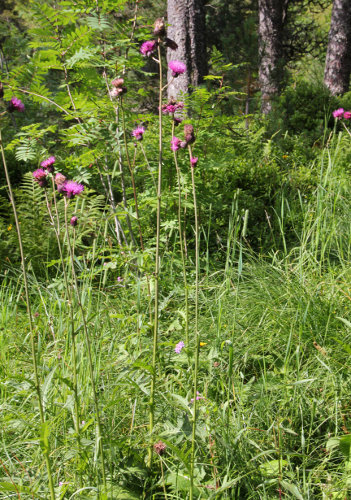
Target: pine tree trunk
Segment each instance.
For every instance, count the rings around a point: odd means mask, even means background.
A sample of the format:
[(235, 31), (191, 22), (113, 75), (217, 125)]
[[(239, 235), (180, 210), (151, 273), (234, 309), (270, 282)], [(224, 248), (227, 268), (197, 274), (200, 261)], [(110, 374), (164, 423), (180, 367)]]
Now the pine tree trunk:
[(329, 33), (327, 54), (326, 58), (324, 78), (325, 84), (333, 95), (342, 94), (348, 91), (350, 78), (351, 66), (351, 0), (334, 0), (333, 4), (330, 29)]
[(280, 86), (282, 78), (283, 64), (282, 38), (283, 32), (283, 23), (284, 1), (280, 0), (259, 0), (259, 80), (261, 91), (261, 109), (264, 114), (268, 114), (271, 110), (272, 104), (272, 99), (279, 94)]
[[(178, 46), (177, 50), (167, 49), (167, 61), (174, 60), (179, 60), (183, 62), (187, 65), (187, 69), (186, 73), (175, 78), (168, 88), (168, 97), (178, 98), (183, 93), (188, 93), (190, 86), (196, 86), (203, 81), (203, 76), (207, 74), (207, 63), (205, 33), (205, 20), (203, 0), (168, 0), (167, 4), (168, 16), (167, 21), (169, 25), (167, 32), (167, 37), (176, 42)], [(168, 70), (168, 83), (172, 80), (171, 72)]]

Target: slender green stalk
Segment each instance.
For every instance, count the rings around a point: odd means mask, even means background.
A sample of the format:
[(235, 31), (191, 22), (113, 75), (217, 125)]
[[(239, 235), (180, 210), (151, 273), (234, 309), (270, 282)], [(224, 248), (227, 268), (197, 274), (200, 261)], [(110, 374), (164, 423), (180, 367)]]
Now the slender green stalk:
[(154, 308), (154, 325), (153, 340), (152, 363), (152, 369), (150, 395), (149, 406), (149, 430), (150, 442), (148, 454), (148, 466), (151, 468), (153, 452), (153, 436), (154, 421), (155, 399), (156, 371), (156, 361), (158, 341), (158, 329), (159, 299), (159, 284), (160, 258), (159, 254), (160, 246), (160, 223), (161, 201), (162, 171), (162, 68), (160, 44), (160, 40), (158, 40), (158, 51), (159, 73), (159, 152), (158, 175), (157, 198), (157, 220), (156, 243), (155, 268), (155, 280), (154, 291), (155, 295), (154, 299), (155, 303)]
[[(193, 404), (192, 432), (191, 447), (190, 481), (190, 500), (193, 500), (193, 496), (195, 459), (196, 429), (196, 425), (197, 417), (196, 413), (197, 409), (198, 372), (199, 360), (199, 352), (200, 342), (198, 324), (198, 310), (199, 288), (199, 238), (198, 215), (195, 182), (194, 171), (195, 166), (191, 165), (192, 187), (193, 195), (195, 226), (195, 303), (195, 327), (194, 331), (195, 349), (194, 369), (193, 376), (194, 381), (193, 386), (194, 389)], [(192, 152), (190, 144), (188, 147), (190, 159), (192, 158)]]
[[(189, 348), (189, 333), (188, 329), (189, 321), (188, 292), (188, 289), (186, 271), (185, 255), (183, 241), (183, 237), (181, 217), (181, 207), (182, 209), (181, 200), (181, 182), (180, 169), (178, 163), (176, 151), (174, 151), (174, 158), (176, 169), (177, 174), (178, 192), (178, 223), (179, 237), (181, 253), (184, 286), (185, 298), (185, 308), (186, 312), (185, 321), (185, 331), (186, 347)], [(172, 138), (174, 135), (174, 120), (172, 126)]]
[[(8, 188), (10, 201), (13, 211), (18, 239), (20, 253), (26, 301), (28, 320), (29, 321), (31, 349), (34, 373), (35, 386), (38, 397), (38, 403), (41, 423), (43, 427), (46, 423), (43, 405), (38, 371), (38, 367), (36, 354), (35, 335), (32, 318), (31, 307), (27, 277), (26, 266), (19, 222), (11, 184), (8, 172), (4, 149), (2, 141), (2, 134), (0, 128), (0, 145), (3, 164)], [(47, 447), (43, 452), (45, 459), (47, 469), (50, 494), (51, 499), (55, 500), (55, 493), (50, 460), (50, 448), (48, 444)]]
[(77, 435), (78, 446), (80, 449), (80, 415), (79, 406), (78, 383), (77, 356), (75, 327), (73, 306), (72, 299), (72, 295), (68, 280), (63, 254), (59, 230), (60, 225), (55, 192), (55, 187), (53, 177), (52, 178), (52, 182), (56, 219), (56, 225), (54, 220), (46, 189), (45, 191), (45, 195), (47, 207), (51, 223), (53, 227), (57, 241), (65, 285), (66, 297), (69, 310), (69, 316), (71, 332), (73, 367), (73, 387), (75, 403), (75, 420), (74, 424)]
[(65, 223), (67, 243), (69, 251), (71, 263), (71, 269), (75, 291), (75, 295), (82, 317), (83, 328), (87, 350), (88, 358), (88, 363), (92, 387), (95, 410), (99, 444), (102, 469), (102, 477), (105, 491), (107, 487), (106, 480), (105, 467), (101, 420), (100, 417), (98, 401), (94, 376), (94, 372), (91, 351), (91, 344), (88, 331), (84, 308), (81, 301), (79, 291), (78, 282), (74, 266), (74, 256), (70, 239), (67, 216), (68, 201), (65, 197)]

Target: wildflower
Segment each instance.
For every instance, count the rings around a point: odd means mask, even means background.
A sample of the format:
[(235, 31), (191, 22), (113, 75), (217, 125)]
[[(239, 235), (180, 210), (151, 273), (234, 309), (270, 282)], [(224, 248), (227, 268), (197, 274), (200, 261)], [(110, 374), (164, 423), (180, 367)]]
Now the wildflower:
[(175, 349), (174, 349), (177, 354), (179, 354), (181, 351), (185, 346), (184, 342), (182, 341), (181, 341), (176, 345)]
[(154, 449), (155, 453), (159, 455), (163, 455), (166, 449), (166, 444), (161, 441), (158, 442), (154, 444)]
[[(198, 157), (193, 157), (190, 159), (191, 165), (191, 166), (195, 166), (198, 162)], [(206, 345), (205, 344), (200, 342), (200, 347), (201, 345), (202, 344)]]
[(170, 61), (168, 65), (170, 69), (172, 72), (172, 76), (176, 78), (177, 77), (181, 74), (185, 73), (186, 69), (186, 65), (183, 62), (175, 60), (174, 61)]
[(45, 160), (41, 162), (40, 166), (44, 169), (46, 169), (48, 173), (52, 173), (54, 170), (53, 164), (55, 163), (56, 159), (54, 156), (51, 156)]
[(155, 40), (151, 40), (144, 42), (141, 46), (140, 51), (143, 56), (150, 57), (155, 51), (157, 47), (157, 41)]
[(118, 282), (122, 282), (123, 280), (123, 278), (119, 276), (118, 275), (117, 280)]
[[(201, 400), (206, 399), (202, 396), (201, 395), (198, 391), (197, 391), (196, 401), (197, 400)], [(194, 402), (194, 398), (193, 397), (190, 401), (190, 403), (193, 403)]]
[(173, 99), (171, 99), (168, 103), (162, 106), (162, 112), (165, 114), (174, 114), (176, 111), (181, 110), (184, 108), (184, 103), (182, 102), (178, 102), (178, 103)]
[(171, 140), (171, 150), (175, 152), (176, 151), (180, 148), (181, 140), (178, 138), (174, 136)]
[(25, 109), (25, 107), (21, 100), (16, 97), (12, 97), (8, 105), (8, 111), (11, 112), (16, 111), (23, 112)]
[(332, 112), (334, 118), (336, 119), (340, 119), (342, 118), (344, 114), (344, 109), (342, 108), (340, 108)]
[(351, 112), (349, 111), (345, 111), (347, 112), (344, 112), (343, 118), (349, 120), (347, 119), (351, 119)]
[(70, 225), (73, 227), (77, 226), (78, 222), (78, 218), (77, 216), (73, 216), (70, 221)]
[(134, 136), (137, 141), (141, 141), (143, 139), (143, 135), (145, 132), (145, 128), (141, 126), (138, 126), (137, 128), (132, 131), (132, 135)]
[(63, 174), (58, 172), (55, 177), (55, 182), (57, 186), (58, 191), (61, 192), (63, 189), (64, 184), (66, 180), (66, 178)]
[(199, 343), (200, 347), (203, 347), (207, 345), (207, 342), (201, 342)]
[(69, 199), (74, 197), (74, 196), (78, 195), (84, 190), (84, 186), (74, 181), (68, 180), (63, 183), (62, 188), (63, 189), (59, 190), (65, 196)]
[(161, 38), (165, 36), (166, 32), (164, 18), (157, 18), (154, 24), (154, 35)]
[(40, 187), (41, 187), (45, 188), (47, 185), (47, 172), (42, 168), (38, 168), (40, 169), (35, 170), (32, 175), (38, 183)]
[(11, 223), (7, 228), (8, 231), (11, 231), (13, 226), (12, 225)]
[(184, 130), (185, 140), (187, 144), (192, 144), (195, 140), (194, 130), (192, 125), (191, 124), (188, 124), (184, 125)]

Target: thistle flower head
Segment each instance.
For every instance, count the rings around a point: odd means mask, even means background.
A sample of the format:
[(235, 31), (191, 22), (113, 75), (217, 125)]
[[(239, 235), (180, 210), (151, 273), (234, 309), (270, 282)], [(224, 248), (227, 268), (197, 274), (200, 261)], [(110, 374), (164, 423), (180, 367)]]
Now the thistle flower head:
[(143, 56), (150, 57), (155, 51), (157, 47), (157, 41), (155, 40), (151, 40), (144, 42), (141, 46), (140, 51)]
[(8, 105), (8, 111), (10, 112), (17, 111), (22, 112), (25, 110), (25, 106), (24, 105), (20, 99), (16, 97), (12, 97)]
[(343, 118), (348, 120), (351, 119), (351, 112), (349, 111), (345, 111), (343, 117)]
[(186, 69), (186, 65), (183, 62), (176, 60), (172, 61), (170, 61), (168, 65), (170, 69), (172, 72), (172, 76), (176, 78), (177, 77), (181, 74), (185, 73)]
[(175, 136), (171, 138), (171, 150), (175, 152), (176, 151), (180, 148), (180, 146), (181, 140)]
[(182, 122), (182, 119), (178, 117), (173, 117), (174, 125), (177, 126)]
[(56, 172), (55, 181), (56, 185), (63, 185), (67, 179), (62, 173), (58, 172), (57, 174)]
[(53, 164), (55, 163), (56, 159), (54, 156), (51, 156), (45, 160), (41, 162), (40, 166), (45, 169), (46, 169), (48, 173), (52, 173), (54, 170)]
[(195, 166), (198, 162), (198, 157), (192, 157), (190, 160), (191, 166)]
[(141, 126), (139, 126), (131, 132), (134, 138), (138, 141), (141, 141), (143, 139), (143, 135), (145, 132), (145, 128)]
[(44, 169), (40, 168), (36, 170), (32, 174), (34, 178), (38, 183), (40, 187), (46, 187), (47, 185), (47, 173)]
[(115, 87), (115, 88), (119, 88), (123, 86), (124, 84), (124, 79), (122, 78), (115, 78), (115, 79), (111, 81), (111, 85)]
[(63, 183), (61, 189), (58, 190), (63, 193), (63, 195), (70, 199), (77, 195), (79, 195), (84, 190), (84, 186), (74, 181), (68, 180)]
[(342, 108), (340, 108), (332, 112), (334, 118), (337, 119), (338, 119), (342, 118), (344, 114), (344, 109)]
[(70, 221), (70, 225), (74, 227), (77, 226), (78, 222), (78, 218), (77, 216), (73, 216)]
[(182, 110), (184, 107), (184, 103), (182, 102), (178, 102), (173, 99), (170, 99), (168, 103), (163, 105), (162, 106), (162, 112), (165, 114), (173, 114), (177, 111)]

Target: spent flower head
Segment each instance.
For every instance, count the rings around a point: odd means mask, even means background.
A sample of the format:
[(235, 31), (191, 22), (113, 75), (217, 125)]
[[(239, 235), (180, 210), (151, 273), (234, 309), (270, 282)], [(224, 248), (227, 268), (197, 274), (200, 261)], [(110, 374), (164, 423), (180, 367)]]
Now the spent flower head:
[(155, 453), (159, 455), (163, 455), (166, 449), (166, 444), (161, 441), (158, 442), (154, 444), (154, 449)]
[(168, 65), (170, 70), (172, 71), (172, 76), (175, 78), (184, 73), (185, 73), (186, 69), (186, 65), (183, 62), (176, 60), (172, 61), (170, 61)]

